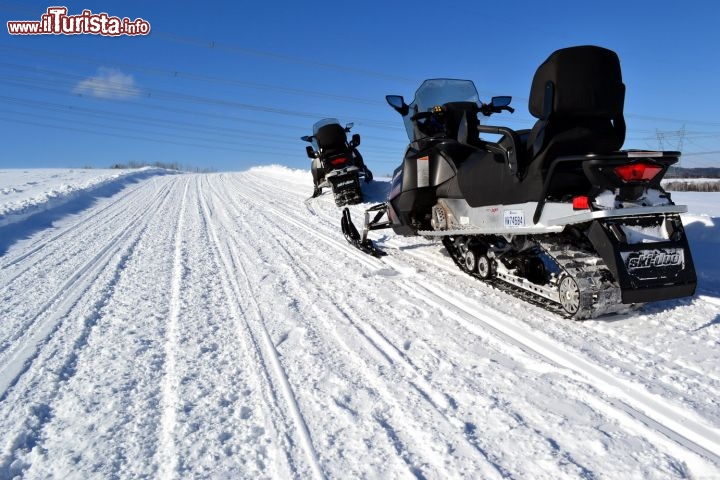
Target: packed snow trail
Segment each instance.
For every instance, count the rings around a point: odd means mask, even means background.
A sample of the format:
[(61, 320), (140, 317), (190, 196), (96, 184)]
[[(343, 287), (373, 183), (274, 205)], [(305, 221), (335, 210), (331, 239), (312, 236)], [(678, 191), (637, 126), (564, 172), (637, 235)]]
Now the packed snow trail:
[[(720, 476), (720, 364), (717, 297), (710, 290), (693, 299), (648, 306), (635, 315), (573, 323), (521, 302), (458, 272), (438, 244), (419, 239), (380, 237), (390, 255), (379, 261), (348, 246), (339, 230), (340, 213), (328, 194), (304, 203), (312, 186), (309, 173), (267, 167), (242, 173), (163, 176), (141, 181), (11, 246), (0, 260), (0, 478), (24, 477), (303, 478), (710, 478)], [(381, 199), (382, 181), (365, 186), (371, 198)]]

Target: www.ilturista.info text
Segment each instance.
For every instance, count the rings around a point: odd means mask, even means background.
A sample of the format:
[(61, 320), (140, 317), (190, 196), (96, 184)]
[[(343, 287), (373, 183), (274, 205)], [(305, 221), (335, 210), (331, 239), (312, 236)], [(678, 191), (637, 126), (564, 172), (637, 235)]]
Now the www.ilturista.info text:
[(111, 16), (106, 13), (93, 14), (89, 9), (84, 10), (78, 15), (68, 15), (67, 7), (50, 7), (41, 17), (41, 21), (7, 21), (8, 33), (15, 35), (38, 35), (49, 34), (62, 35), (89, 34), (113, 36), (128, 35), (147, 35), (150, 31), (150, 23), (140, 18), (133, 20)]

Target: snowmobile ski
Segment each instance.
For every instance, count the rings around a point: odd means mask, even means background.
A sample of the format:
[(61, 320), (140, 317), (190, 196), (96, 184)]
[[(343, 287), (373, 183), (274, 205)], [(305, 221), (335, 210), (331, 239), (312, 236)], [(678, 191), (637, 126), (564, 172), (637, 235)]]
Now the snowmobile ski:
[(365, 253), (369, 254), (376, 257), (381, 257), (388, 254), (376, 246), (375, 243), (367, 238), (367, 229), (364, 229), (362, 237), (352, 222), (349, 209), (345, 207), (342, 214), (341, 225), (342, 231), (346, 239), (349, 243)]

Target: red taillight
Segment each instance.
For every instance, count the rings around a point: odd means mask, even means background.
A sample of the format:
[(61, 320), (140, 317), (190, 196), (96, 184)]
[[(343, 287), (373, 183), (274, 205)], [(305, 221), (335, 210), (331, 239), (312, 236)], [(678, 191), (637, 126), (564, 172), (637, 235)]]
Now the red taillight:
[(572, 202), (574, 211), (575, 210), (588, 209), (590, 208), (589, 204), (589, 200), (587, 196), (576, 196), (578, 197), (574, 197)]
[(334, 166), (336, 166), (341, 165), (347, 162), (347, 158), (345, 157), (339, 157), (334, 159), (333, 159), (329, 162)]
[(659, 174), (663, 169), (662, 167), (654, 164), (644, 163), (636, 163), (615, 167), (613, 170), (619, 178), (626, 182), (649, 181)]

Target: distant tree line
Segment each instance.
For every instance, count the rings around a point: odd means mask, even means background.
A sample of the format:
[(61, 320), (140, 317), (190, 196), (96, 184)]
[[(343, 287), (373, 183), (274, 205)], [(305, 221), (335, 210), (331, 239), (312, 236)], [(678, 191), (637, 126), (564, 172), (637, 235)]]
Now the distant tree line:
[(720, 178), (720, 168), (714, 167), (705, 167), (687, 168), (671, 166), (665, 174), (664, 178), (681, 178), (679, 179), (688, 178)]
[(116, 169), (132, 169), (146, 167), (153, 167), (181, 171), (188, 171), (204, 173), (210, 173), (216, 171), (213, 169), (205, 168), (201, 169), (196, 167), (185, 167), (176, 162), (163, 162), (157, 161), (153, 163), (145, 162), (130, 161), (126, 163), (118, 163), (114, 164), (109, 168)]
[(183, 170), (180, 164), (176, 162), (169, 163), (167, 162), (161, 162), (157, 161), (153, 163), (133, 161), (130, 161), (126, 163), (117, 163), (111, 166), (112, 169), (132, 169), (145, 167), (150, 166), (160, 168), (170, 169), (177, 170)]
[(663, 181), (662, 184), (663, 188), (668, 191), (681, 191), (704, 192), (720, 192), (720, 181), (709, 180), (707, 181), (686, 181), (678, 179), (679, 180), (673, 180)]
[(715, 192), (720, 191), (720, 168), (714, 167), (701, 167), (687, 168), (671, 166), (666, 173), (662, 182), (664, 190), (673, 191)]

